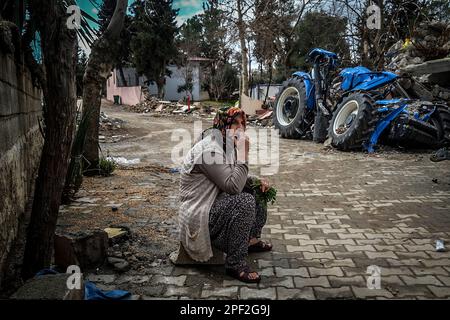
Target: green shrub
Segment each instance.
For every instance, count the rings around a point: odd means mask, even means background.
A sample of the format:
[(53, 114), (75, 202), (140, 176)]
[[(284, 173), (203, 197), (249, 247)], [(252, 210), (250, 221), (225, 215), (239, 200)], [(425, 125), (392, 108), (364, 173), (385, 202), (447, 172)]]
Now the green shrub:
[(110, 176), (117, 167), (117, 163), (113, 160), (110, 158), (101, 158), (99, 161), (99, 166), (100, 174), (103, 176)]

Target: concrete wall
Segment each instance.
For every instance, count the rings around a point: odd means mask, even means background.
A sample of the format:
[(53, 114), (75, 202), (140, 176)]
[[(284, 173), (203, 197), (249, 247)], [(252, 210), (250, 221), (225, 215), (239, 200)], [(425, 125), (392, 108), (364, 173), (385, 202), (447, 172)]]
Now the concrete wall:
[(261, 84), (259, 85), (254, 85), (251, 89), (251, 95), (252, 99), (263, 100), (265, 100), (264, 99), (268, 89), (269, 91), (268, 98), (271, 97), (275, 97), (278, 93), (282, 86), (282, 85), (277, 84), (273, 84), (269, 86), (268, 84)]
[(38, 123), (42, 117), (41, 96), (41, 91), (33, 87), (30, 74), (21, 66), (16, 64), (12, 56), (3, 54), (0, 49), (0, 170), (1, 174), (0, 185), (0, 289), (8, 269), (8, 256), (11, 252), (18, 235), (24, 236), (18, 233), (20, 227), (19, 222), (23, 216), (26, 207), (34, 188), (34, 183), (39, 165), (43, 142)]
[[(180, 67), (173, 65), (168, 66), (168, 68), (171, 72), (171, 76), (166, 78), (165, 93), (164, 100), (173, 101), (177, 101), (186, 97), (186, 92), (178, 92), (178, 87), (184, 85), (185, 81), (185, 76), (186, 70), (184, 67)], [(200, 90), (200, 64), (197, 62), (191, 62), (191, 69), (193, 81), (193, 87), (192, 96), (195, 101), (201, 101)], [(148, 87), (151, 94), (157, 94), (157, 88), (156, 84), (152, 84)]]
[(137, 104), (142, 101), (144, 97), (141, 91), (141, 86), (129, 86), (131, 87), (118, 86), (118, 79), (121, 76), (118, 76), (118, 71), (114, 70), (112, 75), (107, 81), (107, 100), (114, 101), (114, 96), (117, 95), (121, 97), (121, 103), (128, 105), (133, 105)]

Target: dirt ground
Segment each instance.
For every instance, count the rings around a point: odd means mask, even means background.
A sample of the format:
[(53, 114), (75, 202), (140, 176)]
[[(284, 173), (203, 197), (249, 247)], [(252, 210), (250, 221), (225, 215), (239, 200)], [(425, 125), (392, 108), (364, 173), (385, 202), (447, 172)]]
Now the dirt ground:
[(131, 165), (117, 163), (118, 167), (110, 177), (85, 177), (74, 202), (61, 206), (58, 222), (58, 232), (72, 233), (111, 227), (123, 227), (131, 231), (131, 239), (124, 244), (111, 248), (110, 254), (131, 260), (132, 269), (138, 271), (152, 263), (158, 264), (177, 248), (175, 239), (178, 179), (177, 173), (170, 171), (177, 168), (171, 160), (171, 136), (173, 128), (183, 128), (190, 130), (194, 121), (199, 119), (193, 116), (171, 115), (169, 119), (161, 115), (139, 114), (125, 111), (121, 108), (103, 100), (102, 111), (111, 119), (117, 118), (123, 121), (119, 128), (101, 130), (100, 135), (104, 137), (101, 147), (103, 156), (123, 157), (129, 160), (139, 159), (139, 163)]

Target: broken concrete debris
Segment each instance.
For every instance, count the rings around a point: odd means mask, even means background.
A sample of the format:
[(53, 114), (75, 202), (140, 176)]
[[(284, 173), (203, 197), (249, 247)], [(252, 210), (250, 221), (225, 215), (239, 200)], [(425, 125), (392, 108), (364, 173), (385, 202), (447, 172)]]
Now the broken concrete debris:
[(122, 128), (122, 127), (125, 122), (124, 120), (117, 118), (113, 118), (109, 117), (106, 113), (102, 112), (100, 114), (100, 129), (103, 130), (113, 130)]
[(404, 74), (405, 73), (413, 75), (419, 82), (428, 86), (435, 98), (446, 100), (448, 103), (450, 100), (450, 93), (449, 86), (450, 72), (447, 70), (450, 65), (450, 27), (449, 23), (433, 21), (421, 23), (418, 27), (412, 39), (400, 40), (391, 47), (386, 54), (386, 69)]
[[(85, 293), (84, 289), (84, 285), (81, 285), (79, 289), (75, 288), (69, 288), (67, 284), (68, 279), (71, 275), (67, 273), (61, 273), (59, 274), (53, 274), (37, 276), (29, 280), (12, 295), (9, 299), (18, 300), (84, 300)], [(83, 274), (80, 274), (79, 284), (84, 284)]]
[(154, 97), (150, 97), (142, 102), (132, 106), (127, 106), (124, 108), (131, 112), (142, 113), (150, 113), (173, 114), (182, 114), (191, 113), (195, 110), (199, 109), (199, 103), (194, 103), (190, 106), (186, 104), (181, 100), (177, 102), (165, 101), (161, 101)]
[(274, 111), (266, 109), (257, 110), (255, 115), (250, 116), (247, 118), (249, 125), (256, 126), (272, 128), (274, 127), (272, 118), (273, 112)]
[(105, 228), (104, 230), (108, 235), (109, 243), (110, 247), (120, 242), (122, 242), (128, 239), (129, 239), (130, 234), (129, 229), (127, 229), (123, 227), (108, 227), (110, 228)]
[(189, 105), (182, 99), (177, 102), (159, 100), (152, 96), (145, 99), (145, 100), (135, 105), (129, 106), (123, 106), (126, 111), (151, 115), (153, 117), (157, 117), (170, 115), (177, 116), (192, 116), (196, 118), (204, 118), (202, 117), (210, 118), (215, 116), (215, 107), (207, 103), (203, 102), (194, 102)]
[(421, 23), (418, 27), (413, 38), (405, 41), (401, 40), (396, 43), (390, 48), (386, 54), (387, 59), (388, 57), (387, 69), (395, 70), (402, 69), (408, 66), (421, 63), (426, 61), (444, 58), (448, 56), (450, 52), (450, 24), (434, 21)]
[(126, 272), (127, 271), (131, 269), (130, 265), (125, 259), (114, 257), (108, 257), (107, 259), (108, 263), (114, 267), (114, 270), (120, 273)]
[[(195, 102), (189, 106), (185, 101), (181, 100), (177, 102), (161, 101), (152, 96), (145, 99), (147, 100), (132, 106), (124, 106), (125, 110), (132, 112), (148, 114), (155, 117), (170, 115), (180, 115), (184, 116), (191, 115), (198, 118), (206, 117), (212, 119), (216, 114), (217, 105), (214, 107), (207, 103)], [(254, 126), (273, 127), (271, 105), (273, 98), (270, 98), (266, 106), (263, 105), (263, 101), (253, 99), (245, 95), (242, 97), (242, 108), (248, 116), (247, 120), (249, 124)], [(235, 105), (239, 105), (238, 101)]]
[(100, 125), (99, 129), (101, 133), (99, 136), (99, 141), (103, 143), (107, 142), (110, 143), (114, 143), (118, 142), (124, 138), (126, 138), (130, 135), (126, 134), (122, 135), (117, 133), (117, 131), (121, 132), (124, 127), (125, 121), (121, 119), (109, 117), (106, 113), (102, 112), (101, 111), (99, 125)]

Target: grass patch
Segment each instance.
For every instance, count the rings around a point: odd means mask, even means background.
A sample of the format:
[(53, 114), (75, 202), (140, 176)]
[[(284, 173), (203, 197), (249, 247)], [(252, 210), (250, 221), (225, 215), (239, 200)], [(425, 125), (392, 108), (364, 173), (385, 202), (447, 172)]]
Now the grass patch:
[(117, 163), (113, 160), (111, 159), (101, 158), (99, 161), (99, 167), (100, 173), (101, 175), (106, 177), (111, 175), (117, 167)]

